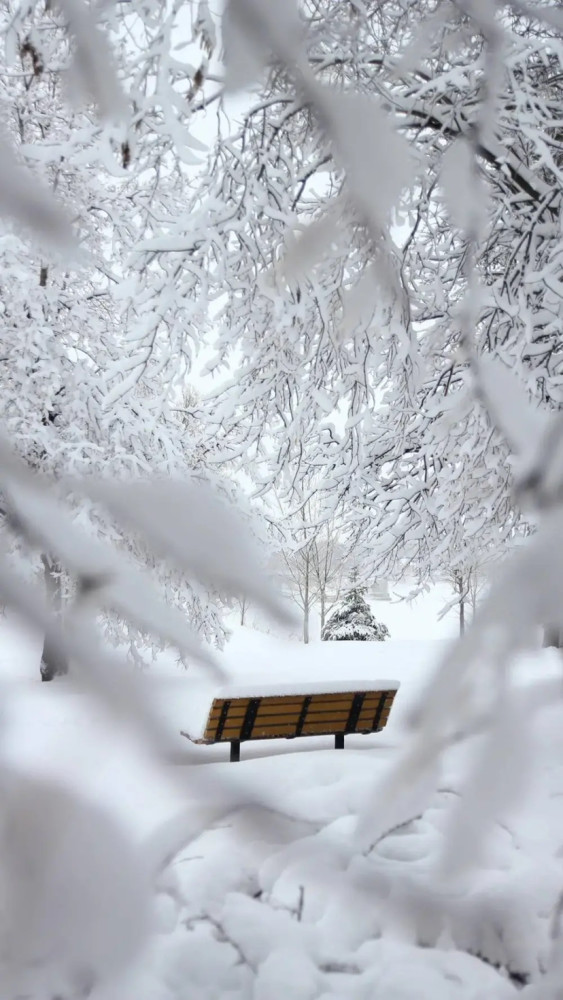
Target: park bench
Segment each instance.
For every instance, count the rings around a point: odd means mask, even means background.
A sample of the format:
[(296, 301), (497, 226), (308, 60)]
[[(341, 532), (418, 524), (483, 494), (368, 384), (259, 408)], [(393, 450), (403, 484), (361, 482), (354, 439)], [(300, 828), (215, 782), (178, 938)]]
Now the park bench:
[(385, 727), (399, 684), (395, 681), (384, 680), (349, 684), (282, 685), (269, 688), (261, 685), (261, 695), (254, 690), (236, 688), (224, 689), (213, 700), (203, 735), (196, 739), (185, 732), (181, 733), (195, 743), (202, 744), (231, 743), (230, 761), (240, 761), (240, 744), (248, 741), (313, 736), (334, 735), (336, 749), (344, 749), (345, 735), (378, 733)]

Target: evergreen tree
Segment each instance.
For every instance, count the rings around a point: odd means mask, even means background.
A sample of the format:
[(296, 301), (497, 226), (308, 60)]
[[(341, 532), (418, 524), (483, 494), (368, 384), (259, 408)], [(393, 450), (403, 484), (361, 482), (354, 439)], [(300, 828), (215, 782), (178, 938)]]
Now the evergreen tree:
[(360, 641), (384, 641), (390, 634), (387, 626), (377, 621), (365, 599), (365, 589), (355, 584), (347, 592), (344, 597), (341, 606), (331, 615), (322, 631), (321, 638), (325, 641), (355, 640)]

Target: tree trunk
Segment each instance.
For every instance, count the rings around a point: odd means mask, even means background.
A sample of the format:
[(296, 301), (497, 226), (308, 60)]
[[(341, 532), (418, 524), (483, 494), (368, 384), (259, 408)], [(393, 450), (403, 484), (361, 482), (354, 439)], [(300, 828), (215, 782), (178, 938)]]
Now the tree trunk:
[(459, 627), (460, 635), (463, 635), (465, 631), (465, 595), (463, 592), (460, 596), (459, 609)]
[(241, 615), (240, 616), (240, 625), (244, 627), (246, 614), (247, 606), (247, 602), (246, 598), (242, 598), (240, 602)]
[[(47, 556), (42, 555), (41, 559), (43, 566), (47, 598), (52, 614), (60, 618), (62, 607), (62, 596), (60, 568), (57, 563), (52, 562)], [(62, 657), (59, 650), (54, 648), (48, 636), (45, 636), (42, 651), (40, 671), (42, 681), (51, 681), (57, 676), (62, 676), (68, 673), (68, 663), (66, 658)]]
[(308, 604), (304, 609), (303, 616), (303, 640), (304, 644), (309, 644), (309, 618), (310, 612)]
[(326, 595), (324, 585), (320, 592), (320, 617), (321, 633), (324, 628), (325, 624), (326, 616)]
[(466, 592), (462, 573), (458, 570), (455, 570), (454, 583), (455, 589), (459, 595), (459, 599), (458, 603), (459, 609), (459, 631), (460, 635), (463, 635), (465, 631), (465, 612)]
[(310, 563), (309, 556), (307, 556), (305, 568), (304, 590), (303, 597), (303, 642), (308, 645), (309, 641), (309, 625), (310, 603), (310, 582), (309, 578), (310, 572)]

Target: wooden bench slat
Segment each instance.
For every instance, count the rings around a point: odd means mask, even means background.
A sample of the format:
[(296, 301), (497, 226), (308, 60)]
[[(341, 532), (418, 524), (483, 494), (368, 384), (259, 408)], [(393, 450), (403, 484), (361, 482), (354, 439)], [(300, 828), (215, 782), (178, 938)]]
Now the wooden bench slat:
[[(276, 707), (271, 707), (259, 705), (256, 715), (261, 718), (270, 717), (277, 717), (298, 718), (302, 709), (303, 703), (299, 705), (288, 709), (282, 706)], [(307, 714), (320, 716), (327, 715), (346, 715), (350, 710), (352, 703), (328, 705), (317, 705), (309, 702)], [(373, 717), (376, 711), (380, 709), (381, 699), (377, 699), (374, 703), (363, 704), (359, 714), (363, 716)], [(236, 706), (231, 706), (228, 715), (229, 720), (243, 720), (248, 709), (246, 708), (242, 711)], [(208, 722), (213, 723), (217, 722), (222, 714), (215, 714), (209, 717)], [(383, 712), (391, 707), (392, 701), (385, 698), (383, 706)]]
[[(359, 718), (363, 725), (372, 723), (374, 719), (375, 711), (373, 707), (369, 706), (367, 708), (363, 708)], [(380, 721), (388, 717), (393, 701), (393, 697), (387, 696), (383, 705), (383, 709), (380, 714)], [(375, 707), (378, 709), (379, 705)]]
[[(329, 710), (315, 711), (308, 709), (306, 716), (307, 720), (322, 721), (332, 719), (344, 722), (348, 719), (349, 713), (348, 709), (333, 711)], [(256, 721), (261, 723), (264, 722), (278, 721), (278, 720), (287, 722), (294, 720), (297, 725), (301, 713), (259, 713)]]
[[(332, 696), (311, 696), (309, 711), (314, 711), (318, 709), (345, 708), (349, 709), (353, 701), (354, 694), (346, 695), (339, 694)], [(281, 698), (273, 700), (264, 698), (260, 699), (259, 713), (270, 707), (279, 707), (287, 710), (294, 709), (298, 714), (303, 704), (305, 696), (294, 699), (287, 699)], [(232, 699), (229, 715), (244, 717), (250, 699)], [(382, 692), (366, 692), (364, 696), (364, 707), (373, 707), (373, 712), (377, 708)], [(214, 721), (220, 717), (224, 702), (216, 699), (210, 712), (209, 721)]]
[[(259, 706), (257, 713), (258, 717), (263, 718), (267, 716), (276, 717), (284, 716), (290, 718), (298, 719), (302, 708), (303, 702), (291, 709), (275, 708), (269, 708), (266, 706)], [(350, 712), (351, 703), (327, 705), (318, 706), (311, 704), (308, 709), (308, 714), (313, 715), (340, 714), (345, 715)], [(245, 718), (247, 708), (241, 711), (237, 706), (231, 708), (228, 714), (229, 721), (242, 720)], [(213, 715), (208, 719), (208, 723), (213, 724), (217, 722), (221, 716), (219, 715)], [(377, 706), (375, 705), (370, 709), (372, 716)]]
[[(257, 726), (253, 728), (251, 740), (282, 737), (284, 738), (296, 736), (296, 727), (292, 724), (281, 724), (283, 725)], [(306, 723), (303, 728), (301, 735), (334, 735), (336, 728), (328, 723)], [(223, 733), (221, 739), (213, 742), (228, 742), (234, 740), (246, 741), (241, 739), (241, 727), (234, 727), (231, 729), (226, 729)], [(336, 731), (344, 732), (344, 727)]]
[[(274, 738), (278, 735), (281, 737), (287, 737), (295, 734), (295, 725), (291, 724), (287, 724), (269, 728), (267, 730), (263, 727), (258, 727), (253, 730), (252, 739), (257, 739), (270, 737)], [(241, 739), (241, 727), (233, 727), (224, 732), (221, 739), (215, 742), (221, 742)]]
[[(367, 711), (362, 711), (360, 714), (360, 718), (369, 720), (373, 721), (375, 716), (375, 712), (374, 708), (370, 707)], [(378, 712), (380, 716), (389, 710), (387, 706), (384, 705), (383, 710)]]
[[(300, 695), (289, 698), (281, 696), (275, 698), (267, 697), (260, 698), (263, 704), (276, 704), (300, 706), (305, 696)], [(250, 698), (234, 698), (229, 700), (234, 704), (244, 707), (247, 705)], [(211, 711), (219, 711), (224, 699), (215, 698), (213, 702)]]
[(229, 742), (237, 748), (231, 759), (237, 760), (239, 743), (253, 740), (322, 735), (335, 735), (335, 747), (341, 748), (346, 734), (363, 734), (380, 731), (386, 725), (397, 690), (387, 688), (367, 689), (358, 691), (317, 692), (313, 694), (228, 697), (215, 698), (211, 706), (204, 735), (200, 742), (210, 743)]
[(358, 721), (354, 729), (346, 729), (346, 720), (305, 721), (300, 733), (296, 732), (295, 722), (277, 722), (264, 723), (256, 722), (249, 736), (245, 738), (242, 734), (242, 724), (227, 725), (219, 738), (213, 731), (206, 732), (205, 739), (215, 742), (228, 742), (235, 739), (245, 741), (275, 736), (277, 734), (281, 736), (293, 736), (315, 734), (333, 734), (337, 732), (347, 733), (351, 735), (355, 733), (366, 733), (378, 731), (383, 728), (387, 720), (382, 718), (378, 724), (378, 729), (374, 730), (372, 726)]
[[(258, 712), (256, 716), (255, 722), (270, 722), (274, 721), (291, 722), (297, 726), (301, 713), (301, 706), (298, 711), (286, 712)], [(347, 708), (335, 710), (307, 711), (307, 718), (314, 719), (321, 721), (328, 719), (333, 719), (344, 722), (348, 720), (351, 709)], [(243, 725), (246, 715), (234, 714), (229, 713), (226, 718), (225, 724), (234, 725)], [(217, 720), (209, 720), (206, 728), (217, 728)], [(370, 710), (369, 717), (373, 718), (374, 711)]]
[(376, 731), (378, 730), (382, 723), (382, 718), (386, 708), (387, 702), (387, 696), (380, 698), (380, 702), (375, 712), (371, 728)]
[(233, 740), (240, 740), (244, 742), (260, 739), (303, 735), (333, 735), (338, 732), (349, 735), (364, 734), (380, 731), (359, 725), (353, 730), (346, 731), (344, 726), (336, 726), (326, 723), (306, 723), (300, 734), (296, 734), (296, 726), (292, 724), (268, 725), (270, 726), (257, 725), (253, 728), (251, 737), (247, 740), (242, 739), (240, 726), (232, 727), (225, 729), (220, 739), (214, 738), (212, 734), (206, 737), (206, 741), (213, 742), (229, 742)]

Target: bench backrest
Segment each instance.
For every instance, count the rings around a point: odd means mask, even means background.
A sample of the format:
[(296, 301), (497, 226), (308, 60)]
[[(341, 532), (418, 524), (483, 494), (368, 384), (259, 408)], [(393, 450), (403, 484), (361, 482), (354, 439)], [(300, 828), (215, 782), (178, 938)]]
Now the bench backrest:
[(376, 690), (333, 693), (224, 698), (214, 698), (210, 711), (204, 736), (206, 742), (242, 741), (275, 738), (287, 738), (311, 735), (326, 735), (376, 732), (384, 728), (397, 690)]

